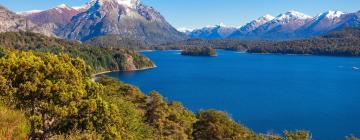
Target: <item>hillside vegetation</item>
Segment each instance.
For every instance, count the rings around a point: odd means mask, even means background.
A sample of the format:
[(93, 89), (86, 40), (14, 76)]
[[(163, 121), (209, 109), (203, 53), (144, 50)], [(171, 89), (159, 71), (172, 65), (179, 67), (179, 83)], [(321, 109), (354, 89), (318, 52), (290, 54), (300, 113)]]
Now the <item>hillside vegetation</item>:
[(185, 48), (181, 53), (182, 55), (197, 56), (216, 56), (217, 54), (216, 50), (210, 47), (187, 47), (189, 48)]
[(45, 36), (38, 34), (27, 32), (8, 32), (6, 33), (0, 33), (0, 47), (3, 52), (7, 50), (21, 50), (25, 51), (32, 50), (38, 52), (48, 52), (56, 54), (66, 53), (73, 57), (80, 57), (97, 72), (102, 71), (111, 71), (115, 70), (128, 71), (146, 68), (150, 68), (154, 66), (150, 59), (147, 58), (134, 51), (128, 49), (122, 48), (110, 47), (95, 47), (74, 41), (68, 41), (60, 39)]

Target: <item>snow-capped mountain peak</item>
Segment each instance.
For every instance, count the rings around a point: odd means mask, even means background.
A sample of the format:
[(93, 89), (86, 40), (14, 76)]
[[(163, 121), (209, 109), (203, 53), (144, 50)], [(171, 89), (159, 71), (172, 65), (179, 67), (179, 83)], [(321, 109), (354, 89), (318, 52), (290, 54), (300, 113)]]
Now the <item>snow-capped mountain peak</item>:
[(92, 2), (89, 3), (93, 3), (93, 1), (96, 1), (96, 3), (100, 4), (98, 5), (103, 5), (105, 3), (115, 3), (123, 6), (125, 7), (134, 8), (141, 2), (138, 0), (92, 0)]
[(295, 20), (299, 19), (300, 20), (304, 20), (311, 19), (312, 17), (297, 11), (291, 10), (287, 12), (279, 15), (274, 19), (279, 20)]
[(318, 17), (325, 17), (331, 19), (338, 18), (345, 14), (344, 12), (340, 11), (335, 11), (329, 10), (331, 11), (328, 11), (319, 15)]
[(61, 4), (55, 7), (58, 8), (69, 9), (73, 9), (72, 8), (65, 4)]
[(229, 27), (226, 25), (222, 22), (217, 26), (222, 27)]
[(274, 19), (275, 17), (269, 14), (267, 14), (263, 16), (258, 19), (258, 20), (262, 19), (267, 20), (269, 21)]
[(194, 29), (186, 28), (187, 27), (183, 27), (181, 28), (177, 28), (178, 31), (186, 34), (191, 32), (195, 30)]

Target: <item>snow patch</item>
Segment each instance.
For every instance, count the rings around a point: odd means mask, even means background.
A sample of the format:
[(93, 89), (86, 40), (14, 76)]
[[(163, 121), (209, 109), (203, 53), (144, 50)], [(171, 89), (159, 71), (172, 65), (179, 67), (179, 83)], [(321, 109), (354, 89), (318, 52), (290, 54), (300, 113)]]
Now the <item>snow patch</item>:
[(135, 8), (137, 8), (135, 7), (139, 4), (139, 0), (97, 0), (97, 2), (101, 5), (102, 5), (106, 2), (114, 2), (120, 5), (122, 5), (126, 7)]

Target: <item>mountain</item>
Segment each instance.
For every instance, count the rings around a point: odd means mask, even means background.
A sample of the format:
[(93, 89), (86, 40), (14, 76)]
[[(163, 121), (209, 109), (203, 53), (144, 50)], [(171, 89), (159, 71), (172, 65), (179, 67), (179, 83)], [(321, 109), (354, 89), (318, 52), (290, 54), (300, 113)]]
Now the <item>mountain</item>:
[(219, 24), (221, 25), (212, 26), (208, 26), (200, 29), (196, 29), (189, 33), (187, 34), (192, 38), (213, 39), (217, 39), (226, 38), (230, 36), (235, 30), (236, 32), (236, 28), (234, 27), (225, 26), (224, 24)]
[(55, 7), (47, 10), (41, 11), (35, 11), (25, 12), (19, 13), (22, 15), (33, 22), (37, 24), (43, 28), (48, 28), (46, 29), (51, 30), (56, 34), (63, 28), (68, 24), (71, 22), (72, 17), (85, 10), (86, 9), (75, 9), (66, 5), (67, 4), (62, 4)]
[(195, 30), (194, 29), (184, 28), (179, 28), (177, 29), (180, 33), (181, 32), (187, 35), (190, 35), (191, 32)]
[(272, 20), (260, 26), (252, 32), (252, 36), (255, 36), (264, 39), (284, 39), (295, 38), (299, 37), (295, 34), (295, 32), (309, 21), (313, 18), (312, 17), (296, 11), (289, 11), (287, 12), (279, 15)]
[(261, 17), (257, 19), (252, 21), (241, 27), (232, 34), (231, 34), (230, 38), (243, 38), (245, 37), (250, 33), (256, 29), (260, 26), (261, 26), (274, 19), (275, 17), (272, 16), (268, 14), (266, 15)]
[(360, 26), (360, 11), (359, 11), (355, 13), (352, 13), (346, 14), (341, 17), (342, 19), (340, 20), (342, 20), (339, 24), (337, 28), (339, 31), (339, 29), (348, 28), (359, 28)]
[(310, 36), (315, 36), (319, 35), (332, 31), (338, 27), (340, 22), (342, 22), (342, 16), (346, 14), (345, 13), (340, 11), (327, 11), (315, 17), (310, 21), (304, 25), (301, 29), (299, 29), (303, 34), (312, 37)]
[(186, 35), (178, 31), (168, 23), (162, 15), (153, 8), (143, 4), (138, 0), (94, 0), (90, 2), (89, 9), (73, 17), (71, 21), (66, 27), (60, 35), (66, 39), (75, 40), (86, 41), (99, 36), (112, 35), (118, 35), (137, 40), (155, 44), (168, 42), (186, 39)]
[(12, 32), (25, 31), (29, 31), (39, 33), (41, 33), (48, 36), (52, 36), (53, 35), (52, 32), (49, 31), (43, 28), (38, 27), (37, 25), (21, 16), (16, 14), (17, 13), (12, 12), (6, 8), (0, 5), (0, 33), (3, 32)]

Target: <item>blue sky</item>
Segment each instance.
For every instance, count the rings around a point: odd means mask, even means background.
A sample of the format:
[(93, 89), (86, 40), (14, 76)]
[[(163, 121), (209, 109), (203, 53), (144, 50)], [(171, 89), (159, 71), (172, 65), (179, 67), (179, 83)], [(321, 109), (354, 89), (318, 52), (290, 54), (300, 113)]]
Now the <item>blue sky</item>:
[[(218, 24), (222, 22), (227, 25), (238, 26), (242, 25), (258, 17), (268, 14), (275, 16), (290, 10), (295, 10), (313, 16), (328, 10), (338, 10), (346, 12), (354, 12), (360, 10), (360, 0), (141, 0), (146, 4), (154, 7), (173, 25), (177, 28), (183, 27), (190, 28), (196, 28), (205, 26)], [(64, 3), (73, 6), (79, 6), (90, 0), (0, 0), (0, 4), (5, 6), (14, 11), (25, 11), (34, 9), (38, 9), (40, 10), (49, 8)]]

